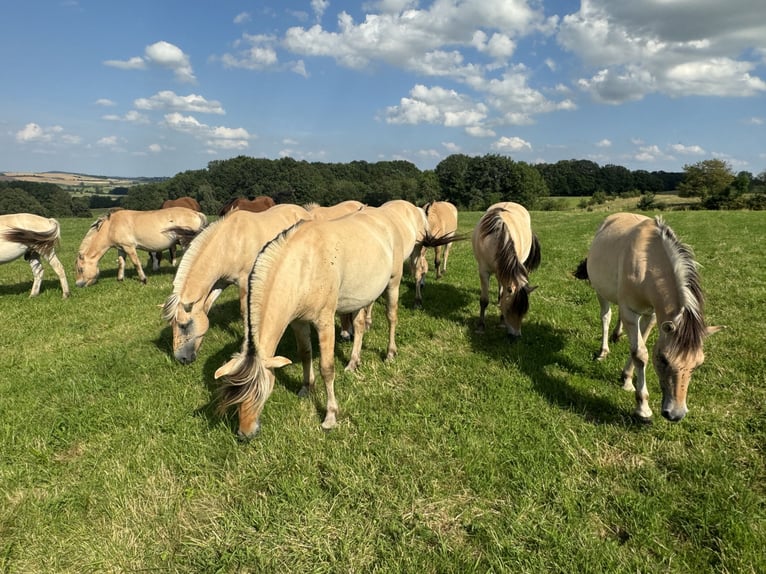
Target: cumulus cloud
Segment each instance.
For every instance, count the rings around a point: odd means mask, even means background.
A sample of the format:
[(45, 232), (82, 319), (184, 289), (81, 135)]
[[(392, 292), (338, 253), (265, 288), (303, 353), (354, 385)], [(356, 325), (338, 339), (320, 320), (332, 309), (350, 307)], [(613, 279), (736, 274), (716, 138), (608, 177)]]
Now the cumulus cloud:
[(178, 47), (166, 41), (160, 41), (146, 47), (144, 56), (135, 56), (125, 61), (119, 60), (105, 60), (105, 65), (122, 69), (145, 69), (151, 65), (161, 67), (172, 70), (178, 82), (195, 83), (196, 79), (191, 66), (189, 57)]
[(698, 145), (692, 145), (674, 144), (670, 146), (673, 151), (682, 155), (705, 155), (706, 151), (702, 147)]
[(55, 145), (68, 144), (78, 144), (82, 139), (78, 136), (65, 133), (63, 127), (57, 125), (46, 127), (40, 125), (34, 122), (30, 122), (14, 134), (16, 141), (20, 144), (51, 144)]
[(580, 78), (578, 85), (596, 100), (615, 104), (640, 99), (651, 93), (661, 93), (676, 97), (692, 95), (738, 97), (754, 96), (766, 92), (766, 83), (754, 73), (760, 63), (752, 57), (766, 46), (766, 4), (757, 0), (733, 0), (723, 3), (712, 0), (701, 0), (697, 2), (652, 2), (650, 8), (647, 3), (624, 0), (591, 0), (580, 4), (580, 10), (563, 18), (557, 38), (562, 47), (578, 56), (586, 66), (594, 70), (590, 77)]
[(473, 102), (470, 98), (455, 91), (439, 87), (429, 88), (423, 85), (416, 85), (410, 92), (410, 97), (401, 98), (399, 105), (388, 107), (386, 113), (388, 123), (397, 124), (410, 124), (427, 123), (440, 124), (450, 127), (460, 127), (475, 126), (479, 124), (486, 118), (487, 111), (485, 104)]
[(516, 136), (510, 137), (503, 136), (491, 145), (491, 149), (502, 152), (508, 152), (531, 151), (532, 147), (530, 143)]
[(107, 98), (100, 98), (96, 100), (95, 104), (100, 106), (107, 107), (111, 107), (116, 105), (117, 104), (113, 101)]
[(608, 139), (605, 138), (595, 143), (596, 147), (603, 148), (608, 148), (612, 146), (612, 142)]
[(251, 17), (250, 13), (246, 12), (241, 12), (234, 18), (233, 22), (238, 25), (243, 24), (250, 21)]
[(137, 109), (154, 111), (159, 110), (168, 110), (193, 113), (206, 113), (223, 115), (225, 112), (220, 102), (213, 100), (209, 101), (202, 96), (195, 94), (191, 94), (184, 96), (178, 95), (174, 92), (169, 90), (163, 90), (148, 98), (139, 98), (134, 101), (134, 105)]
[(189, 134), (205, 142), (210, 148), (232, 150), (241, 150), (247, 148), (252, 137), (245, 128), (231, 128), (222, 126), (212, 127), (199, 121), (194, 116), (185, 116), (177, 111), (164, 115), (164, 125), (168, 128), (180, 132)]

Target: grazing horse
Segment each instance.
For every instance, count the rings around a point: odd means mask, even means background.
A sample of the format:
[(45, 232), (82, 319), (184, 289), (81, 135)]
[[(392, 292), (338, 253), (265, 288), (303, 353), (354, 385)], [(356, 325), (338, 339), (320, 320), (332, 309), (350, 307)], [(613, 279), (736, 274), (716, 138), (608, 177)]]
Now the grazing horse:
[(93, 223), (83, 239), (79, 248), (76, 263), (76, 284), (80, 287), (92, 285), (97, 281), (99, 275), (98, 262), (111, 247), (116, 247), (118, 251), (118, 268), (117, 279), (121, 282), (124, 278), (126, 253), (132, 262), (142, 283), (146, 283), (146, 278), (136, 251), (138, 249), (149, 251), (161, 251), (181, 241), (189, 241), (206, 226), (207, 222), (205, 215), (183, 207), (175, 207), (151, 211), (114, 210), (103, 216)]
[[(703, 343), (705, 337), (721, 329), (706, 326), (704, 316), (704, 299), (693, 251), (680, 241), (670, 227), (659, 217), (652, 219), (639, 214), (617, 213), (607, 217), (597, 231), (586, 258), (575, 273), (576, 277), (590, 280), (599, 301), (602, 326), (602, 342), (598, 360), (605, 358), (609, 351), (607, 336), (611, 317), (611, 302), (619, 306), (619, 319), (628, 335), (632, 352), (622, 372), (623, 389), (635, 392), (636, 406), (635, 413), (641, 420), (650, 420), (652, 412), (649, 406), (644, 372), (648, 361), (647, 337), (655, 322), (659, 323), (659, 335), (653, 349), (652, 359), (662, 392), (662, 416), (671, 421), (680, 421), (687, 414), (686, 397), (692, 372), (704, 362)], [(632, 382), (634, 367), (637, 373), (635, 387)], [(620, 336), (619, 321), (614, 336)]]
[[(435, 201), (426, 204), (423, 208), (427, 217), (431, 234), (435, 236), (455, 236), (458, 226), (458, 215), (457, 208), (451, 203), (444, 201)], [(420, 264), (415, 267), (415, 284), (416, 288), (415, 307), (422, 307), (422, 289), (425, 285), (425, 277), (428, 270), (428, 265), (426, 259), (426, 248), (423, 246)], [(450, 242), (443, 246), (434, 247), (434, 263), (437, 279), (440, 279), (447, 268), (447, 262), (452, 243)]]
[(540, 245), (537, 237), (532, 231), (529, 213), (523, 206), (512, 202), (501, 202), (490, 206), (478, 222), (473, 232), (472, 243), (474, 256), (477, 261), (481, 286), (480, 303), (480, 314), (477, 332), (483, 332), (485, 327), (485, 311), (489, 302), (489, 278), (494, 274), (497, 278), (499, 286), (499, 301), (502, 318), (501, 323), (505, 325), (508, 334), (512, 337), (521, 336), (521, 323), (529, 308), (529, 294), (537, 287), (530, 287), (528, 273), (539, 266), (541, 259)]
[[(161, 204), (161, 209), (165, 209), (171, 207), (185, 207), (201, 213), (203, 212), (200, 204), (196, 199), (188, 196), (184, 196), (176, 199), (167, 199)], [(150, 260), (153, 271), (158, 271), (159, 269), (162, 258), (162, 252), (149, 252)], [(175, 266), (177, 262), (176, 255), (176, 246), (172, 245), (168, 250), (169, 252), (171, 265)]]
[(211, 224), (192, 241), (180, 264), (173, 282), (173, 292), (168, 297), (163, 307), (163, 318), (170, 323), (173, 335), (173, 350), (176, 360), (185, 365), (194, 361), (209, 325), (208, 312), (224, 288), (231, 284), (238, 284), (241, 311), (245, 314), (248, 279), (254, 260), (265, 243), (298, 221), (311, 218), (310, 214), (302, 207), (290, 204), (282, 204), (260, 213), (236, 210)]
[(251, 200), (246, 198), (240, 197), (233, 198), (228, 202), (219, 210), (218, 215), (223, 216), (233, 210), (239, 209), (254, 212), (260, 212), (265, 211), (272, 207), (277, 203), (269, 196), (260, 195)]
[[(260, 428), (260, 415), (274, 384), (274, 370), (290, 363), (289, 359), (274, 355), (277, 345), (289, 324), (298, 339), (298, 351), (303, 363), (303, 396), (312, 391), (314, 382), (311, 360), (310, 324), (317, 330), (320, 350), (320, 371), (326, 387), (327, 405), (322, 428), (329, 429), (335, 427), (338, 408), (334, 393), (335, 363), (335, 313), (352, 313), (354, 317), (354, 342), (347, 370), (354, 370), (359, 364), (366, 309), (385, 291), (389, 332), (386, 360), (392, 359), (396, 354), (395, 331), (397, 322), (399, 289), (404, 263), (412, 248), (404, 243), (408, 240), (406, 210), (396, 204), (377, 208), (368, 208), (335, 220), (300, 222), (267, 244), (257, 256), (250, 275), (244, 342), (241, 351), (216, 371), (215, 378), (227, 378), (222, 390), (221, 408), (239, 405), (239, 438), (252, 438)], [(428, 242), (426, 215), (420, 210), (422, 220), (413, 232)]]
[(57, 220), (26, 213), (0, 215), (0, 264), (12, 261), (22, 256), (28, 260), (33, 273), (33, 283), (30, 297), (37, 296), (40, 292), (44, 271), (40, 259), (42, 255), (49, 263), (59, 277), (64, 299), (68, 297), (70, 293), (66, 276), (64, 269), (55, 252), (55, 247), (60, 239), (60, 226)]

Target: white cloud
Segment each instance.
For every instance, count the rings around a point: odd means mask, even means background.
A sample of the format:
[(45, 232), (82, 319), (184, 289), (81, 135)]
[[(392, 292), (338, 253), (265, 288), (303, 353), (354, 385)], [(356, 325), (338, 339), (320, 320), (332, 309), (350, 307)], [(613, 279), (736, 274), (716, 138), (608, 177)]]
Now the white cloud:
[(101, 106), (108, 107), (112, 107), (116, 105), (117, 104), (113, 101), (107, 98), (101, 98), (97, 100), (96, 100), (95, 104)]
[(163, 149), (163, 147), (159, 144), (155, 143), (148, 145), (148, 150), (153, 153), (160, 153)]
[(164, 125), (170, 129), (192, 135), (197, 138), (204, 140), (208, 147), (218, 149), (247, 149), (249, 140), (255, 138), (245, 128), (231, 128), (222, 126), (212, 127), (198, 121), (194, 116), (185, 116), (177, 112), (164, 115)]
[(237, 25), (245, 23), (250, 21), (251, 17), (250, 13), (246, 12), (241, 12), (234, 18), (233, 23), (237, 24)]
[(311, 6), (316, 18), (317, 22), (321, 21), (323, 15), (326, 10), (329, 6), (329, 0), (311, 0)]
[(608, 148), (612, 146), (612, 142), (608, 139), (605, 138), (596, 143), (596, 147), (603, 148)]
[(503, 136), (491, 145), (492, 150), (505, 152), (518, 151), (532, 151), (532, 147), (530, 143), (516, 136), (510, 137)]
[(96, 145), (100, 146), (113, 148), (119, 145), (119, 138), (116, 136), (106, 136), (99, 139), (96, 143)]
[(21, 143), (36, 142), (46, 142), (51, 141), (53, 136), (50, 130), (43, 129), (41, 126), (35, 123), (27, 123), (24, 128), (18, 131), (15, 135), (17, 141)]
[(135, 110), (131, 110), (122, 116), (115, 114), (109, 114), (102, 116), (102, 119), (109, 121), (122, 121), (130, 123), (139, 124), (149, 124), (149, 118), (145, 115)]
[(455, 154), (453, 153), (458, 153), (462, 150), (461, 149), (459, 145), (453, 142), (442, 142), (443, 147), (450, 153)]
[(702, 147), (698, 145), (693, 145), (689, 146), (681, 144), (674, 144), (670, 146), (673, 151), (682, 155), (705, 155), (706, 151)]
[(183, 112), (219, 114), (223, 115), (225, 112), (220, 102), (213, 100), (208, 101), (203, 96), (195, 94), (190, 94), (185, 96), (181, 96), (170, 90), (163, 90), (154, 95), (149, 98), (139, 98), (134, 101), (134, 105), (137, 109), (154, 111), (159, 110), (169, 110)]
[(144, 56), (135, 56), (126, 61), (116, 60), (105, 60), (105, 65), (122, 69), (146, 69), (149, 64), (169, 69), (173, 71), (177, 80), (188, 83), (195, 83), (196, 79), (191, 66), (189, 58), (180, 48), (166, 41), (160, 41), (146, 47)]
[(409, 124), (428, 123), (441, 124), (448, 127), (462, 127), (479, 125), (486, 118), (487, 110), (484, 104), (474, 102), (469, 98), (454, 91), (439, 87), (430, 88), (419, 84), (412, 88), (409, 98), (402, 98), (399, 105), (387, 108), (387, 122), (394, 124)]

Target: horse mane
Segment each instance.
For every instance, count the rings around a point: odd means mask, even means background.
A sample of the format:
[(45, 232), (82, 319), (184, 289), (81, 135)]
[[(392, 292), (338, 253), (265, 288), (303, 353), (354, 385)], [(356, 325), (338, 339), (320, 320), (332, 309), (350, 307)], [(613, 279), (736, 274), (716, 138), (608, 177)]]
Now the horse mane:
[(698, 267), (692, 248), (681, 242), (672, 229), (665, 222), (660, 215), (654, 220), (666, 254), (671, 262), (678, 287), (678, 294), (682, 309), (673, 341), (671, 351), (680, 354), (697, 351), (701, 349), (707, 330), (704, 317), (704, 295), (702, 291)]
[(266, 275), (273, 264), (279, 260), (281, 251), (287, 239), (305, 221), (301, 220), (282, 231), (264, 245), (256, 257), (248, 279), (249, 289), (248, 289), (244, 320), (245, 329), (242, 350), (233, 357), (235, 365), (226, 376), (226, 382), (219, 390), (219, 410), (224, 411), (227, 407), (244, 402), (250, 402), (258, 409), (268, 397), (266, 369), (261, 358), (261, 353), (253, 336), (259, 328), (262, 304), (265, 292)]
[(169, 322), (175, 317), (180, 299), (180, 294), (181, 286), (185, 284), (187, 277), (194, 262), (200, 253), (210, 242), (217, 226), (224, 219), (222, 218), (215, 221), (203, 229), (194, 239), (189, 245), (178, 266), (175, 277), (173, 281), (173, 292), (168, 297), (162, 309), (162, 316), (165, 321)]
[(501, 216), (502, 208), (495, 208), (488, 212), (481, 220), (479, 230), (482, 237), (496, 236), (497, 244), (497, 250), (495, 256), (497, 268), (497, 277), (500, 284), (506, 286), (513, 285), (522, 286), (528, 282), (527, 271), (517, 257), (514, 240)]
[(78, 250), (78, 256), (82, 254), (83, 251), (85, 251), (92, 241), (94, 234), (100, 230), (104, 222), (110, 219), (112, 212), (122, 208), (116, 208), (98, 217), (90, 226), (82, 240)]
[(313, 201), (303, 204), (303, 208), (307, 210), (308, 211), (310, 211), (320, 206), (319, 202)]

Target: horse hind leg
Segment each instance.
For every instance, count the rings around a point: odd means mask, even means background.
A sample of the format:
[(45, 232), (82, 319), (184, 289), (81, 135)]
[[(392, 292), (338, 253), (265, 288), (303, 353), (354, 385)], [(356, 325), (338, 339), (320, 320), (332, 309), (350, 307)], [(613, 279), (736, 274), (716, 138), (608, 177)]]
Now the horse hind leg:
[(610, 302), (599, 295), (598, 297), (600, 308), (600, 313), (602, 330), (601, 345), (600, 352), (596, 355), (595, 359), (599, 361), (603, 360), (608, 356), (609, 352), (608, 336), (612, 313)]
[(27, 254), (27, 258), (33, 274), (33, 282), (30, 297), (34, 297), (39, 295), (41, 287), (44, 271), (43, 267), (39, 259), (39, 253), (32, 251)]
[(146, 285), (147, 279), (136, 251), (133, 247), (122, 251), (120, 270), (118, 272), (118, 280), (124, 279), (124, 272), (125, 266), (124, 255), (127, 254), (137, 271), (140, 281)]
[(334, 317), (334, 313), (330, 313), (329, 316), (324, 318), (317, 322), (316, 326), (318, 333), (320, 356), (320, 371), (325, 384), (327, 399), (325, 417), (321, 425), (324, 430), (330, 430), (335, 427), (337, 423), (338, 405), (335, 397), (334, 388), (335, 370), (334, 359), (335, 334)]
[(303, 383), (298, 395), (300, 397), (308, 397), (314, 388), (315, 377), (313, 367), (312, 347), (310, 336), (310, 325), (305, 322), (298, 322), (296, 321), (290, 324), (295, 337), (298, 354), (301, 360), (303, 371)]
[(366, 309), (363, 308), (352, 314), (353, 326), (353, 345), (350, 359), (344, 371), (354, 371), (361, 362), (361, 350), (366, 320)]
[(67, 298), (70, 296), (70, 292), (64, 268), (54, 251), (46, 258), (58, 277), (60, 282), (63, 294), (63, 298)]

